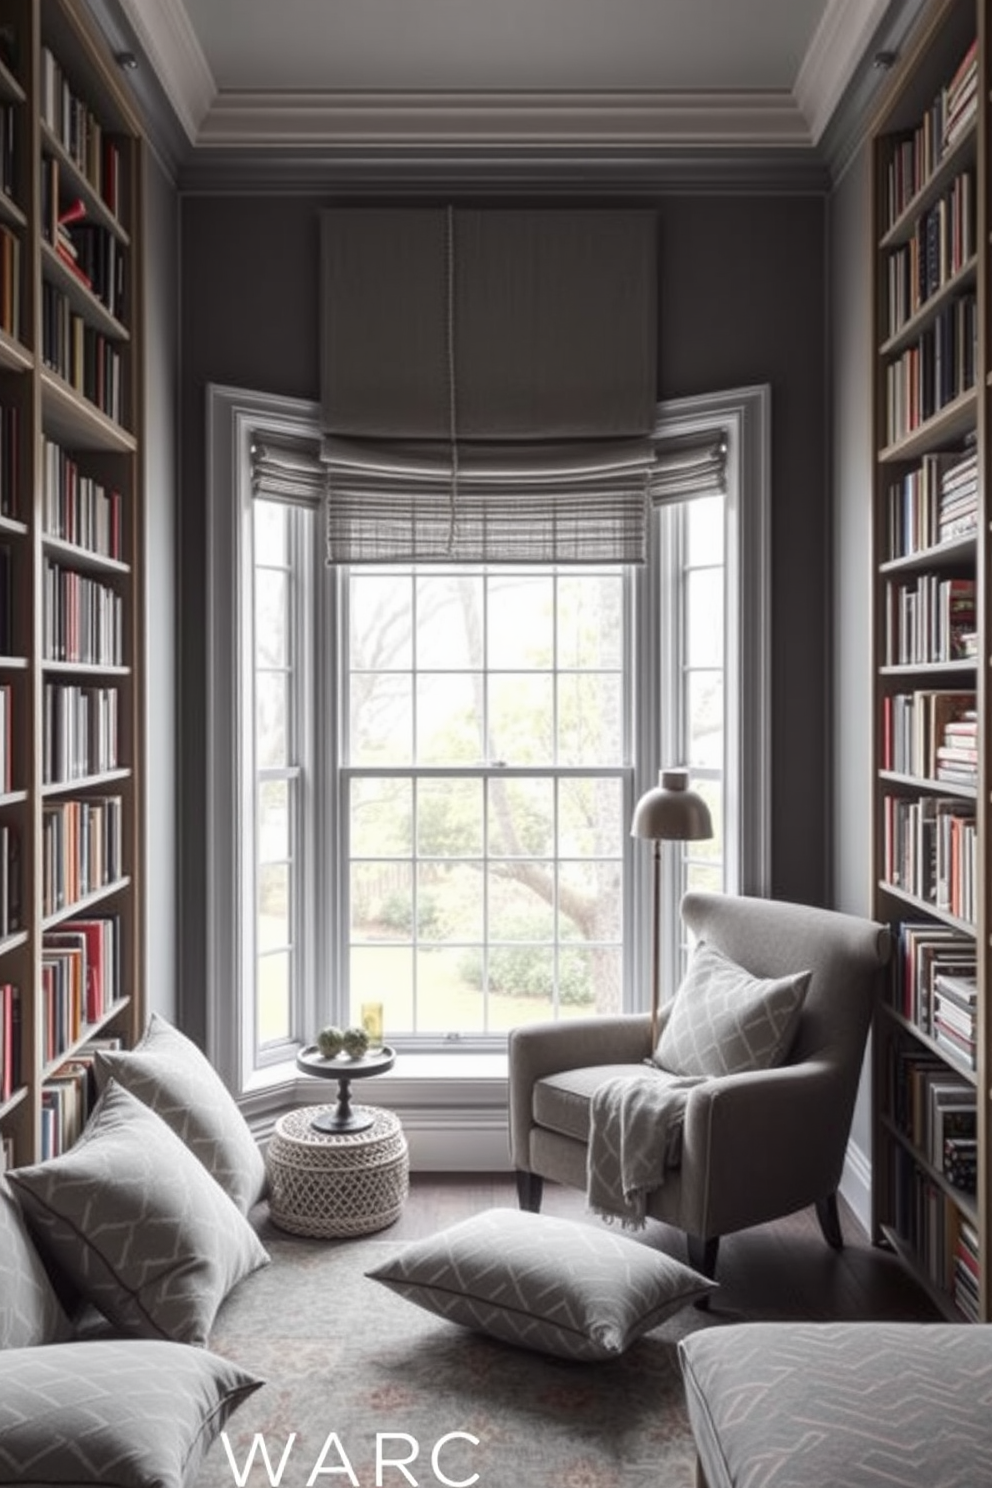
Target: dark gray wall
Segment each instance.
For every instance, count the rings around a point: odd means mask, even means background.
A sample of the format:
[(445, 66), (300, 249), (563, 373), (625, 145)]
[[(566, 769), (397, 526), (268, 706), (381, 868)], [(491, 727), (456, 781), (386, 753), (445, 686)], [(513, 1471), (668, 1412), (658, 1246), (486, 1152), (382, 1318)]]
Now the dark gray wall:
[[(772, 893), (805, 902), (826, 903), (828, 794), (827, 632), (828, 562), (825, 330), (825, 200), (818, 196), (690, 196), (659, 199), (661, 264), (659, 397), (676, 397), (768, 382), (772, 388), (773, 451), (772, 670), (773, 748)], [(318, 216), (322, 201), (313, 197), (186, 195), (181, 204), (181, 382), (182, 458), (181, 478), (182, 876), (182, 1019), (189, 1034), (202, 1039), (205, 968), (205, 780), (204, 536), (205, 390), (209, 381), (276, 394), (315, 399), (319, 393), (316, 301)]]
[(144, 415), (145, 533), (145, 589), (144, 598), (146, 675), (150, 680), (145, 701), (146, 776), (145, 919), (146, 1006), (173, 1020), (178, 1012), (177, 920), (178, 916), (177, 861), (179, 834), (177, 822), (177, 662), (178, 640), (176, 590), (177, 543), (178, 315), (179, 297), (178, 264), (179, 209), (175, 187), (150, 150), (146, 152), (144, 218), (144, 375), (146, 394)]

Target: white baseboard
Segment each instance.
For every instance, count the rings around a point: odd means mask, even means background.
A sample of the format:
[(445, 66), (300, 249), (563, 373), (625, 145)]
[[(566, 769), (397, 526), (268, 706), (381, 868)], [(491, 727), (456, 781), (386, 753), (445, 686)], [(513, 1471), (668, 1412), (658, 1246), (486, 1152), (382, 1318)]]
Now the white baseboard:
[(507, 1125), (505, 1121), (473, 1121), (463, 1117), (456, 1125), (450, 1121), (418, 1120), (416, 1115), (403, 1116), (403, 1127), (408, 1143), (411, 1170), (417, 1172), (451, 1172), (482, 1173), (511, 1171)]
[(871, 1235), (871, 1161), (852, 1140), (848, 1145), (840, 1186), (840, 1192), (867, 1236)]

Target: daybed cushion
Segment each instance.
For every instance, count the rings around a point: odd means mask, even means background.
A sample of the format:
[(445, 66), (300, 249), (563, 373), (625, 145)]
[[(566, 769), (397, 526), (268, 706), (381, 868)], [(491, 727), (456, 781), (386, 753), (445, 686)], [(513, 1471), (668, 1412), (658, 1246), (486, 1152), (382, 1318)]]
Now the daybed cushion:
[(708, 1488), (744, 1488), (759, 1482), (782, 1488), (865, 1488), (869, 1484), (895, 1488), (969, 1488), (992, 1482), (992, 1329), (966, 1324), (874, 1323), (770, 1323), (737, 1324), (695, 1333), (678, 1343), (688, 1408), (699, 1458)]
[(22, 1348), (53, 1343), (70, 1338), (71, 1327), (29, 1235), (20, 1206), (4, 1177), (0, 1177), (0, 1350)]
[(588, 1224), (510, 1209), (492, 1209), (390, 1253), (366, 1274), (420, 1306), (453, 1322), (537, 1351), (583, 1361), (617, 1357), (636, 1339), (714, 1284), (678, 1261), (643, 1244)]
[(0, 1485), (81, 1488), (190, 1488), (206, 1451), (237, 1407), (264, 1382), (232, 1362), (205, 1351), (162, 1341), (130, 1340), (70, 1343), (0, 1352)]
[(143, 1037), (132, 1051), (97, 1050), (94, 1069), (100, 1090), (112, 1079), (150, 1107), (171, 1127), (245, 1214), (264, 1193), (267, 1178), (261, 1151), (231, 1094), (205, 1056), (193, 1042), (158, 1014), (152, 1014)]
[(244, 1216), (161, 1118), (113, 1081), (100, 1096), (81, 1138), (67, 1153), (34, 1166), (12, 1170), (9, 1177), (21, 1201), (29, 1228), (42, 1254), (121, 1331), (204, 1345), (220, 1302), (237, 1282), (268, 1261), (267, 1253)]
[(809, 969), (775, 979), (756, 978), (704, 941), (696, 945), (664, 1026), (654, 1058), (663, 1069), (675, 1075), (712, 1077), (771, 1068), (785, 1059), (797, 1027), (811, 976)]

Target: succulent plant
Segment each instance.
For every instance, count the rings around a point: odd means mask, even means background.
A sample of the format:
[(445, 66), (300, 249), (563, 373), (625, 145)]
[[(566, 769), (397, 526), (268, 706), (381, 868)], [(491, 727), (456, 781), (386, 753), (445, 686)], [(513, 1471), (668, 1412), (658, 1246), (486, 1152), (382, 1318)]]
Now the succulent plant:
[(359, 1058), (367, 1052), (369, 1045), (369, 1036), (363, 1027), (359, 1026), (346, 1028), (343, 1037), (343, 1047), (346, 1053), (353, 1058)]
[(339, 1027), (329, 1026), (322, 1029), (317, 1036), (317, 1044), (320, 1054), (326, 1058), (335, 1058), (346, 1044), (346, 1035)]

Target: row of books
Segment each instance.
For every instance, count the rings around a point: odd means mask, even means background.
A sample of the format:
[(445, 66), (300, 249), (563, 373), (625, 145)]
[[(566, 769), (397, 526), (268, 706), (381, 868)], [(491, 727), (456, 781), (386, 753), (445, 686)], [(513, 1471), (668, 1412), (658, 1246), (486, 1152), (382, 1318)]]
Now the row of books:
[(103, 582), (46, 559), (43, 578), (43, 654), (46, 660), (92, 665), (118, 666), (123, 664), (123, 600), (110, 583)]
[(44, 804), (43, 809), (42, 832), (42, 893), (43, 915), (48, 917), (117, 882), (123, 875), (122, 797), (115, 795)]
[(120, 149), (116, 140), (104, 131), (100, 122), (84, 99), (76, 93), (69, 77), (50, 48), (43, 45), (41, 55), (41, 85), (40, 108), (42, 119), (74, 163), (113, 213), (118, 213), (120, 194)]
[(14, 632), (14, 573), (12, 549), (10, 543), (0, 543), (0, 656), (9, 656), (14, 654), (16, 650)]
[(887, 883), (959, 919), (973, 924), (976, 918), (977, 834), (973, 807), (956, 798), (925, 796), (916, 798), (888, 795), (883, 798), (883, 874)]
[(70, 684), (45, 683), (43, 694), (42, 762), (44, 784), (67, 783), (116, 769), (119, 764), (119, 695), (116, 688)]
[(21, 1005), (19, 988), (9, 982), (0, 985), (0, 1102), (7, 1102), (22, 1083), (22, 1068)]
[(42, 360), (75, 390), (86, 398), (108, 417), (118, 423), (122, 423), (124, 411), (122, 363), (121, 352), (109, 338), (89, 325), (72, 306), (67, 296), (55, 285), (47, 281), (42, 285)]
[(21, 514), (20, 441), (20, 414), (17, 406), (0, 406), (0, 515), (18, 520)]
[(120, 1038), (101, 1036), (88, 1041), (50, 1075), (43, 1086), (41, 1096), (41, 1160), (58, 1156), (69, 1149), (79, 1138), (98, 1097), (98, 1087), (94, 1068), (98, 1049), (121, 1047)]
[(919, 553), (976, 530), (978, 503), (978, 463), (973, 438), (967, 451), (931, 453), (924, 456), (920, 465), (889, 486), (887, 496), (887, 551), (890, 559), (897, 559)]
[(13, 787), (13, 693), (11, 684), (3, 682), (0, 686), (0, 794), (9, 793)]
[(910, 1153), (894, 1144), (891, 1151), (895, 1230), (915, 1255), (922, 1270), (932, 1283), (946, 1293), (954, 1295), (956, 1266), (961, 1225), (964, 1218), (959, 1207), (934, 1178), (917, 1164)]
[(0, 223), (0, 329), (13, 338), (21, 339), (21, 242), (17, 231)]
[(975, 655), (977, 643), (976, 616), (976, 581), (968, 576), (944, 577), (939, 573), (924, 573), (913, 579), (887, 581), (885, 593), (884, 632), (884, 665), (923, 665), (965, 659)]
[(120, 492), (81, 472), (78, 462), (57, 444), (46, 438), (43, 442), (43, 521), (45, 534), (72, 543), (109, 558), (120, 559), (122, 553)]
[(13, 200), (18, 186), (16, 168), (18, 130), (17, 111), (14, 103), (2, 103), (0, 107), (0, 191)]
[(971, 127), (977, 114), (977, 38), (968, 48), (946, 86), (940, 89), (915, 130), (908, 132), (895, 141), (886, 171), (886, 219), (889, 226), (895, 223), (926, 184), (943, 159)]
[(120, 998), (120, 923), (117, 915), (69, 920), (44, 933), (42, 947), (42, 1039), (45, 1062), (49, 1062), (77, 1044), (83, 1036), (86, 1026), (98, 1023)]
[(119, 319), (123, 319), (125, 300), (125, 250), (121, 239), (101, 222), (90, 220), (87, 205), (83, 198), (74, 194), (72, 181), (67, 197), (62, 192), (60, 160), (54, 155), (45, 157), (42, 170), (42, 230), (47, 241), (61, 261), (80, 282), (99, 299), (109, 313)]
[(0, 941), (22, 929), (21, 847), (19, 830), (16, 824), (3, 821), (0, 825)]
[(909, 1048), (893, 1040), (889, 1052), (890, 1111), (896, 1125), (937, 1172), (944, 1172), (945, 1141), (951, 1137), (975, 1137), (977, 1118), (977, 1093), (974, 1085), (964, 1076), (949, 1069), (946, 1063), (928, 1051), (918, 1047)]
[(976, 296), (970, 293), (956, 298), (939, 310), (914, 343), (886, 366), (886, 441), (891, 444), (908, 435), (974, 385), (977, 362), (978, 318)]
[(960, 1216), (954, 1255), (953, 1297), (956, 1305), (969, 1322), (979, 1323), (980, 1248), (978, 1232), (966, 1216)]
[(975, 977), (976, 971), (975, 941), (963, 937), (950, 927), (928, 920), (902, 921), (897, 928), (889, 995), (891, 1003), (903, 1016), (929, 1038), (934, 1036), (934, 990), (937, 975), (946, 974)]
[(891, 252), (886, 262), (887, 314), (888, 336), (895, 336), (937, 291), (968, 264), (976, 253), (975, 190), (973, 172), (959, 174), (938, 201), (918, 218), (913, 235), (909, 241)]
[[(964, 742), (977, 736), (976, 692), (947, 689), (918, 689), (912, 692), (883, 695), (882, 703), (881, 765), (883, 769), (930, 780), (942, 779), (940, 772), (954, 761), (952, 752), (959, 753), (969, 746)], [(970, 781), (958, 781), (954, 783), (974, 783), (974, 775)]]

